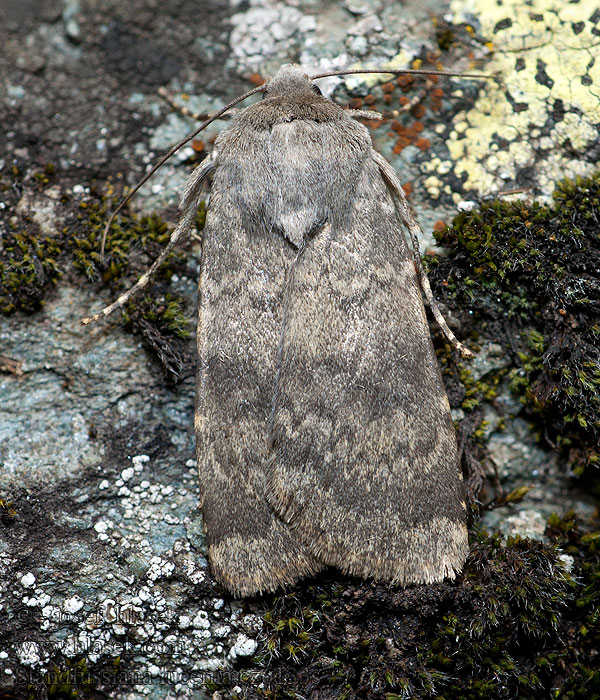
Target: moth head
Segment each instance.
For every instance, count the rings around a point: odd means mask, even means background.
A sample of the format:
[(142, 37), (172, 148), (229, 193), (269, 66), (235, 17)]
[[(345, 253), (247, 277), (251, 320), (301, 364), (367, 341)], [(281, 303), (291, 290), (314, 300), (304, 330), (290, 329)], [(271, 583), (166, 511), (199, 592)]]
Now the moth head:
[[(405, 73), (431, 75), (437, 75), (485, 78), (493, 76), (466, 73), (462, 74), (410, 69), (389, 71), (382, 69), (352, 69), (322, 73), (308, 76), (298, 64), (287, 64), (282, 66), (266, 85), (257, 86), (240, 96), (213, 114), (196, 129), (174, 146), (170, 150), (119, 203), (109, 218), (105, 226), (102, 238), (100, 257), (104, 260), (104, 248), (107, 235), (116, 215), (157, 169), (176, 152), (210, 124), (240, 102), (257, 93), (262, 92), (264, 97), (278, 97), (280, 102), (301, 103), (314, 113), (320, 112), (321, 116), (331, 110), (341, 110), (335, 103), (322, 96), (321, 90), (311, 81), (315, 79), (339, 75), (347, 75), (361, 73), (385, 73), (400, 74)], [(373, 112), (357, 110), (346, 110), (352, 118), (373, 118)], [(86, 319), (87, 323), (92, 319)]]
[(284, 64), (268, 82), (264, 91), (263, 97), (283, 97), (287, 95), (296, 95), (303, 93), (321, 96), (321, 91), (317, 85), (313, 83), (310, 77), (301, 66), (294, 64)]

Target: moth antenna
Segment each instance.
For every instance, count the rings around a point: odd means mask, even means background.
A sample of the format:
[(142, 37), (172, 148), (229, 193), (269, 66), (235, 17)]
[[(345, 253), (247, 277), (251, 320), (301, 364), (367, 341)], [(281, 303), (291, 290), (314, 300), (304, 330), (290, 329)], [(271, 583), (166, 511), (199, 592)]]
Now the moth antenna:
[(187, 236), (194, 221), (198, 206), (198, 202), (202, 187), (203, 180), (214, 170), (214, 165), (209, 155), (202, 162), (192, 173), (187, 183), (180, 203), (181, 217), (167, 244), (153, 264), (139, 279), (136, 284), (124, 293), (114, 302), (95, 315), (80, 320), (82, 325), (87, 325), (107, 316), (117, 309), (123, 307), (137, 292), (146, 287), (156, 272), (179, 241)]
[[(101, 244), (100, 258), (104, 261), (105, 244), (108, 232), (116, 216), (135, 194), (164, 163), (182, 147), (213, 122), (237, 104), (255, 93), (265, 91), (267, 85), (262, 85), (254, 88), (235, 99), (209, 117), (194, 132), (189, 134), (171, 148), (118, 204), (116, 208), (111, 214), (104, 228)], [(350, 69), (350, 70), (321, 73), (310, 76), (311, 80), (327, 77), (355, 74), (389, 74), (398, 75), (402, 74), (431, 75), (454, 77), (488, 78), (494, 77), (488, 74), (459, 73), (430, 70), (412, 69), (390, 70), (364, 69)], [(161, 91), (163, 98), (166, 91)]]
[(116, 208), (112, 213), (109, 218), (104, 229), (101, 245), (100, 257), (102, 261), (104, 260), (105, 242), (110, 228), (116, 216), (135, 194), (164, 163), (182, 147), (213, 122), (220, 117), (231, 108), (248, 97), (258, 92), (263, 92), (266, 88), (265, 84), (256, 87), (230, 102), (207, 119), (193, 132), (180, 141), (169, 150), (152, 168), (118, 204)]
[(399, 75), (406, 74), (432, 76), (463, 77), (485, 79), (494, 78), (493, 74), (470, 73), (448, 72), (436, 70), (416, 69), (351, 69), (321, 73), (310, 76), (311, 80), (328, 77), (355, 74), (384, 74)]
[(449, 327), (433, 295), (430, 284), (424, 269), (419, 250), (419, 242), (418, 235), (422, 230), (409, 205), (405, 194), (394, 170), (381, 155), (375, 152), (375, 159), (386, 182), (392, 191), (399, 206), (399, 212), (404, 224), (409, 232), (414, 261), (420, 281), (421, 288), (437, 323), (444, 334), (453, 347), (465, 358), (470, 359), (474, 357), (472, 351), (459, 341)]

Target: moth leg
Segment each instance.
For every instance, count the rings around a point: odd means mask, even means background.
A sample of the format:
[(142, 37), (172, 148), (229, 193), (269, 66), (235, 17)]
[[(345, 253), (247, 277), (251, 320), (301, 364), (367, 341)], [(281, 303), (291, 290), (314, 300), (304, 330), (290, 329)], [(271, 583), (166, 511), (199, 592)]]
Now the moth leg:
[(354, 109), (350, 109), (346, 111), (350, 117), (354, 119), (382, 120), (384, 118), (383, 115), (378, 112), (370, 110)]
[(186, 185), (180, 201), (180, 219), (167, 244), (159, 256), (152, 265), (139, 279), (135, 285), (118, 297), (118, 299), (98, 313), (92, 316), (81, 320), (81, 325), (87, 325), (107, 316), (116, 310), (123, 307), (134, 295), (147, 286), (156, 272), (179, 241), (187, 237), (194, 222), (198, 206), (203, 180), (213, 171), (215, 166), (209, 155), (192, 173)]
[[(212, 113), (206, 113), (194, 112), (184, 105), (179, 104), (175, 96), (163, 86), (158, 88), (158, 93), (172, 108), (188, 118), (198, 121), (203, 121), (211, 117)], [(226, 114), (222, 115), (222, 118), (233, 118), (240, 110), (236, 108), (231, 108)]]
[(414, 260), (422, 290), (437, 323), (448, 340), (457, 351), (464, 357), (469, 359), (474, 357), (473, 353), (463, 344), (459, 341), (449, 327), (434, 297), (420, 257), (418, 235), (422, 230), (409, 205), (401, 185), (394, 170), (385, 159), (379, 153), (375, 152), (374, 157), (384, 179), (394, 198), (399, 216), (409, 232)]

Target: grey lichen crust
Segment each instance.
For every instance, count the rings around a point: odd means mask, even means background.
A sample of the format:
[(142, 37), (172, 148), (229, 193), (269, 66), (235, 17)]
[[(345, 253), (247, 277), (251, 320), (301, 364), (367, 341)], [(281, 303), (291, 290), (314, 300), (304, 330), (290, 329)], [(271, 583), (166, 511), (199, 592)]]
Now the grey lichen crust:
[(297, 66), (286, 66), (271, 80), (264, 100), (242, 112), (215, 143), (213, 192), (205, 227), (199, 293), (199, 363), (196, 428), (202, 509), (213, 573), (233, 592), (241, 595), (278, 588), (328, 564), (347, 572), (399, 583), (438, 581), (460, 570), (468, 552), (464, 498), (453, 425), (428, 330), (419, 285), (394, 204), (366, 130), (339, 107), (315, 92), (305, 73)]

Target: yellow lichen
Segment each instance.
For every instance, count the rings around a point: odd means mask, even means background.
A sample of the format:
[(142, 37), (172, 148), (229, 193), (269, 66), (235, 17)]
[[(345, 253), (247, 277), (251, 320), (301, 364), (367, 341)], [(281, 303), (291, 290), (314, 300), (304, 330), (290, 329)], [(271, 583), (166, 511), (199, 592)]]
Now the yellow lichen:
[(600, 130), (600, 42), (594, 33), (600, 26), (597, 0), (582, 0), (576, 4), (560, 0), (505, 0), (501, 3), (491, 3), (487, 0), (454, 0), (451, 5), (455, 22), (463, 22), (475, 14), (481, 24), (480, 35), (493, 41), (494, 52), (483, 69), (500, 77), (499, 82), (488, 81), (471, 109), (456, 116), (447, 144), (457, 175), (464, 178), (463, 189), (486, 194), (500, 191), (506, 183), (517, 181), (521, 170), (529, 167), (532, 184), (543, 194), (549, 194), (555, 182), (562, 177), (588, 173), (595, 165), (585, 158), (585, 151), (598, 139)]

